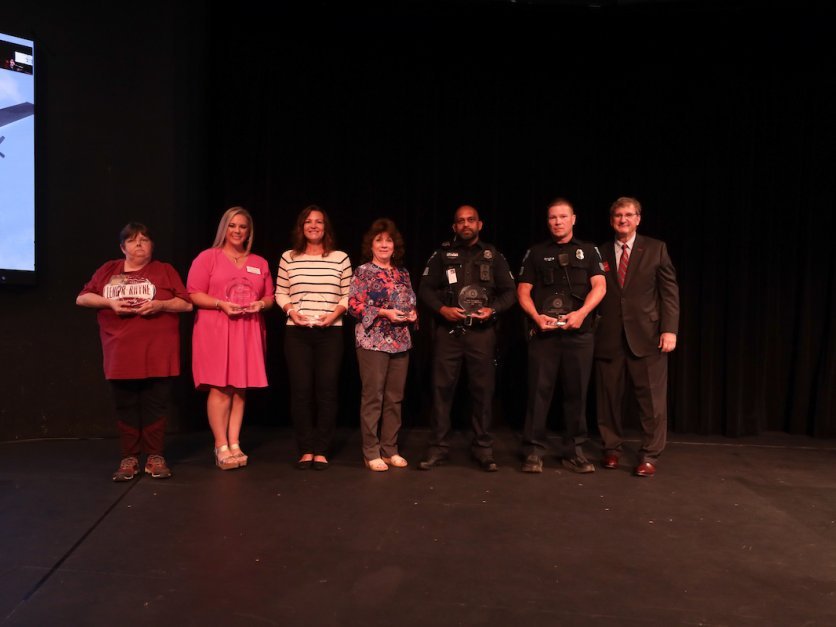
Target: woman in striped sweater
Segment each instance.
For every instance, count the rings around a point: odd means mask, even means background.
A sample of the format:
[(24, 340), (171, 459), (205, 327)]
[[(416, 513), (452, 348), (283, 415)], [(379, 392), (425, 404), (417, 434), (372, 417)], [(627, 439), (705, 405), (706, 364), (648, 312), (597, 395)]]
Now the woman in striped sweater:
[(339, 374), (343, 350), (342, 318), (347, 308), (352, 271), (348, 255), (334, 248), (335, 240), (327, 214), (315, 205), (310, 205), (299, 214), (293, 234), (293, 248), (284, 252), (280, 259), (276, 283), (276, 302), (288, 316), (284, 345), (290, 382), (291, 412), (300, 456), (296, 464), (299, 469), (314, 468), (322, 471), (328, 467), (327, 455), (331, 444), (338, 408)]

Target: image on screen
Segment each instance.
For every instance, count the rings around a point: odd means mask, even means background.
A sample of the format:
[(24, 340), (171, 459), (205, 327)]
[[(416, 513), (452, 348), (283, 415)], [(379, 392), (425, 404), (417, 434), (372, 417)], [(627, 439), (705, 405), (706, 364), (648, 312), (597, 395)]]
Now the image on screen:
[(35, 97), (34, 74), (34, 41), (0, 33), (0, 283), (34, 283), (35, 271)]

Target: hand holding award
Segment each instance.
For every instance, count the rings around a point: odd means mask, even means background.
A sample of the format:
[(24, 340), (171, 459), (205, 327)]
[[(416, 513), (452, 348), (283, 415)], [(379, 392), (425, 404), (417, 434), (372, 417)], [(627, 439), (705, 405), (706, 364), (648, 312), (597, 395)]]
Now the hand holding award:
[(325, 294), (319, 293), (310, 293), (304, 295), (301, 303), (299, 312), (304, 320), (305, 325), (312, 328), (326, 326), (324, 323), (329, 311), (332, 307), (329, 303)]
[[(225, 291), (226, 302), (219, 305), (222, 310), (230, 316), (234, 316), (241, 315), (247, 312), (247, 309), (257, 297), (256, 291), (251, 282), (247, 277), (234, 277), (227, 285)], [(229, 305), (225, 308), (223, 305)]]
[(563, 328), (566, 324), (565, 319), (566, 315), (571, 311), (572, 305), (571, 296), (562, 292), (553, 292), (545, 295), (541, 302), (541, 306), (539, 312), (541, 316), (540, 324), (541, 330), (551, 330)]
[(490, 311), (485, 312), (489, 300), (487, 288), (477, 285), (472, 284), (463, 287), (459, 292), (458, 301), (460, 307), (463, 311), (465, 316), (465, 325), (471, 325), (473, 317), (480, 320), (490, 317)]

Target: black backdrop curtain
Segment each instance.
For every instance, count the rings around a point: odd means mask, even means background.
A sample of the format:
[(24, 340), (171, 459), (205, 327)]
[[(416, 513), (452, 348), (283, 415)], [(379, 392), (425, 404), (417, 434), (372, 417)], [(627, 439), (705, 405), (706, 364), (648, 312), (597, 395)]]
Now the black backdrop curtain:
[[(823, 10), (785, 8), (768, 11), (743, 3), (704, 8), (686, 3), (643, 3), (594, 9), (556, 4), (487, 3), (410, 4), (381, 7), (318, 2), (306, 9), (211, 9), (211, 181), (204, 234), (208, 243), (224, 207), (242, 203), (255, 213), (256, 251), (276, 263), (299, 209), (317, 202), (332, 216), (341, 245), (358, 263), (360, 236), (374, 218), (388, 215), (399, 224), (407, 244), (407, 265), (417, 283), (425, 259), (448, 233), (454, 208), (464, 202), (477, 206), (485, 223), (483, 238), (499, 246), (515, 269), (529, 243), (546, 238), (544, 212), (551, 197), (566, 196), (576, 205), (578, 237), (599, 242), (609, 237), (607, 208), (618, 195), (636, 195), (645, 206), (640, 231), (667, 241), (679, 275), (683, 311), (678, 348), (671, 361), (671, 417), (673, 431), (740, 436), (770, 430), (836, 436), (834, 262), (830, 244), (836, 224), (836, 132), (831, 14)], [(522, 419), (525, 350), (517, 312), (505, 319), (499, 390), (507, 423), (518, 427)], [(426, 421), (429, 348), (419, 332), (409, 383), (410, 421)], [(270, 330), (272, 405), (279, 413), (285, 405), (280, 320), (276, 315)], [(346, 367), (345, 420), (354, 421), (357, 378), (350, 355)]]

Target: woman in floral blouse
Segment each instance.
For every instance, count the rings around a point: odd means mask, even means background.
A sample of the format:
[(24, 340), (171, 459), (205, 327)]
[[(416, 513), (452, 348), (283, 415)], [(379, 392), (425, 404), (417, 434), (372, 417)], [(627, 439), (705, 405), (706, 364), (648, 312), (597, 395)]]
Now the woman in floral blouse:
[(393, 221), (383, 218), (375, 221), (363, 238), (362, 257), (370, 261), (356, 269), (349, 290), (349, 312), (360, 321), (355, 327), (356, 349), (362, 385), (360, 413), (363, 453), (366, 467), (373, 471), (387, 471), (389, 466), (406, 467), (408, 462), (398, 454), (397, 439), (401, 423), (401, 407), (408, 367), (411, 339), (408, 325), (417, 321), (416, 299), (407, 270), (399, 265), (402, 261), (404, 252), (403, 240)]

